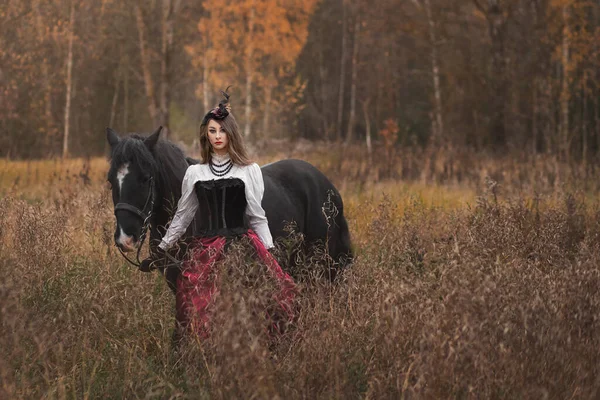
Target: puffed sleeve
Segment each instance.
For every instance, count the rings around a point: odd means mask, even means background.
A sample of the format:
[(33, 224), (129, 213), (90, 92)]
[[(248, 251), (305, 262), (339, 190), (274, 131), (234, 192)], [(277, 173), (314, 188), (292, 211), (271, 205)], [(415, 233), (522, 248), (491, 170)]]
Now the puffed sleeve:
[(258, 236), (266, 248), (269, 249), (273, 247), (273, 240), (268, 225), (268, 221), (266, 217), (265, 212), (261, 205), (264, 192), (264, 185), (263, 176), (259, 166), (255, 163), (247, 167), (247, 180), (245, 190), (247, 202), (246, 214), (248, 218), (250, 226)]
[(161, 249), (165, 250), (172, 246), (185, 232), (190, 223), (194, 217), (199, 204), (197, 197), (194, 192), (194, 186), (197, 180), (195, 177), (195, 166), (190, 166), (186, 171), (182, 184), (182, 194), (179, 200), (176, 213), (172, 220), (172, 221), (159, 246)]

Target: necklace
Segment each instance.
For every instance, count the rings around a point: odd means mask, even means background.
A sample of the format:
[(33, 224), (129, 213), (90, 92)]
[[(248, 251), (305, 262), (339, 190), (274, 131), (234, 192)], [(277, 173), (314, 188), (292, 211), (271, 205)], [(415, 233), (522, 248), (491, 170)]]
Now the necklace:
[(224, 176), (230, 172), (233, 166), (233, 163), (231, 159), (230, 159), (225, 162), (220, 164), (216, 163), (213, 163), (212, 159), (209, 164), (209, 168), (214, 175), (220, 177)]

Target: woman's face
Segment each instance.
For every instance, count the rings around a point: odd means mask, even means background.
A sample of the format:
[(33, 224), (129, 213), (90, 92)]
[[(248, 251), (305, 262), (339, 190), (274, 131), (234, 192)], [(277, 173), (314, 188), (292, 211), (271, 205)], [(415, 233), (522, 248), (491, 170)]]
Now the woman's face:
[(211, 119), (208, 124), (208, 137), (214, 153), (221, 155), (224, 155), (228, 150), (228, 135), (223, 129), (218, 121)]

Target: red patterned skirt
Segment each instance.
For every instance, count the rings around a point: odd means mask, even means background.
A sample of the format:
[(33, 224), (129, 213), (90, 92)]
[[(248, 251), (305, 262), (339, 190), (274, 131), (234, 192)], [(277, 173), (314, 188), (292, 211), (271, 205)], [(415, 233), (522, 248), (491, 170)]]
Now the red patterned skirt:
[[(202, 237), (194, 239), (190, 251), (190, 255), (183, 265), (183, 270), (177, 281), (176, 304), (177, 319), (180, 329), (196, 333), (199, 337), (204, 338), (208, 336), (210, 319), (209, 309), (218, 291), (215, 264), (223, 258), (227, 239), (221, 235), (214, 237)], [(273, 296), (289, 323), (294, 319), (294, 300), (296, 293), (296, 287), (291, 277), (283, 271), (277, 261), (267, 250), (253, 230), (249, 230), (242, 235), (249, 239), (259, 258), (265, 265), (269, 273), (277, 282), (278, 292)], [(273, 327), (275, 331), (280, 331), (278, 325), (274, 322)]]

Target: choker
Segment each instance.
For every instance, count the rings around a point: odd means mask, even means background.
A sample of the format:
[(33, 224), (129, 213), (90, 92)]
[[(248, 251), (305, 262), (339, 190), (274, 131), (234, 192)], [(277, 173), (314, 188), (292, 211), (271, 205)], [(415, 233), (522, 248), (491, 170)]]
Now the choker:
[(209, 168), (214, 175), (220, 177), (224, 176), (230, 172), (233, 166), (233, 160), (229, 159), (221, 164), (215, 163), (212, 159), (209, 163)]

